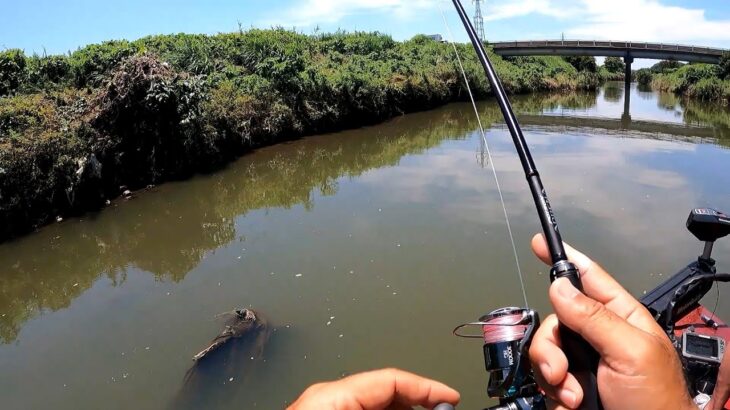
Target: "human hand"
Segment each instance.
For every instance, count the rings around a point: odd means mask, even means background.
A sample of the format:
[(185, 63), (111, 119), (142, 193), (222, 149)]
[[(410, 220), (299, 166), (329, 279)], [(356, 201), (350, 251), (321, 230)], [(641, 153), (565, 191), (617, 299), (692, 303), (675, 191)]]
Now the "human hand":
[(422, 406), (432, 408), (441, 403), (449, 403), (455, 405), (459, 402), (460, 396), (458, 392), (439, 382), (397, 369), (384, 369), (357, 374), (335, 381), (316, 384), (309, 387), (302, 394), (293, 404), (289, 406), (287, 410), (377, 410), (390, 409), (395, 410), (410, 409), (414, 406)]
[(730, 397), (730, 354), (725, 354), (719, 369), (717, 378), (711, 400), (705, 405), (705, 410), (720, 410), (724, 409), (726, 403)]
[[(597, 377), (598, 389), (602, 404), (606, 410), (640, 409), (644, 410), (677, 409), (696, 409), (689, 396), (685, 383), (679, 358), (669, 339), (645, 308), (600, 266), (566, 244), (567, 255), (580, 272), (585, 294), (581, 293), (565, 278), (557, 279), (549, 288), (549, 297), (556, 314), (548, 316), (536, 333), (530, 349), (530, 358), (539, 384), (544, 390), (554, 409), (577, 409), (583, 399), (583, 392), (576, 378), (568, 372), (568, 362), (565, 354), (561, 349), (558, 322), (581, 335), (600, 355)], [(544, 262), (550, 264), (550, 257), (543, 235), (536, 235), (532, 241), (532, 250)]]

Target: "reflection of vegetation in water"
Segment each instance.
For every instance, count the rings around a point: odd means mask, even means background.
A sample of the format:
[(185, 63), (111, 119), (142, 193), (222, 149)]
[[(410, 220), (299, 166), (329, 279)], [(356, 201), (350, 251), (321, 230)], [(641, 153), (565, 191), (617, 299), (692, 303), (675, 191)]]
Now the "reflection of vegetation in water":
[(649, 96), (653, 96), (653, 90), (649, 84), (647, 84), (637, 83), (637, 90), (638, 90), (640, 94), (648, 94)]
[[(72, 221), (47, 227), (37, 234), (0, 246), (0, 260), (6, 261), (0, 286), (0, 343), (14, 341), (24, 323), (45, 310), (53, 311), (65, 308), (104, 274), (114, 283), (123, 283), (129, 266), (153, 273), (158, 280), (180, 281), (209, 253), (241, 237), (236, 231), (235, 218), (253, 210), (265, 208), (302, 206), (308, 209), (314, 207), (313, 194), (332, 195), (338, 191), (338, 178), (358, 176), (371, 169), (396, 165), (404, 155), (416, 154), (438, 145), (448, 138), (458, 138), (475, 128), (470, 105), (460, 104), (427, 113), (406, 116), (380, 126), (303, 140), (264, 149), (243, 158), (229, 169), (208, 177), (194, 179), (177, 186), (161, 187), (164, 192), (142, 194), (133, 200), (82, 221)], [(659, 105), (667, 109), (683, 108), (686, 124), (715, 126), (720, 145), (730, 145), (730, 114), (726, 109), (694, 101), (682, 101), (670, 93), (658, 93)], [(564, 94), (531, 94), (512, 98), (515, 111), (522, 114), (539, 114), (547, 110), (565, 109), (578, 110), (594, 107), (597, 101), (597, 93), (584, 92)], [(501, 113), (494, 103), (483, 103), (479, 107), (485, 126), (502, 121)]]
[(624, 89), (622, 83), (614, 82), (609, 82), (603, 87), (604, 93), (604, 97), (605, 101), (612, 102), (619, 102), (623, 100), (624, 94)]
[(661, 109), (678, 113), (682, 113), (683, 122), (688, 125), (696, 126), (711, 127), (714, 129), (718, 144), (724, 146), (730, 145), (730, 107), (724, 106), (720, 104), (693, 99), (683, 98), (671, 92), (661, 91), (655, 93), (657, 100), (657, 106)]
[[(583, 110), (596, 106), (598, 94), (596, 92), (584, 91), (579, 92), (561, 93), (536, 93), (511, 97), (513, 108), (517, 115), (532, 114), (540, 114), (547, 111), (552, 111), (560, 109), (573, 110)], [(498, 106), (492, 103), (488, 103), (481, 106), (480, 113), (483, 121), (486, 125), (503, 122), (502, 114)]]
[(657, 95), (658, 96), (657, 101), (657, 106), (662, 109), (671, 111), (675, 111), (678, 107), (678, 105), (680, 100), (678, 96), (672, 93), (668, 92), (658, 92)]
[(360, 175), (371, 169), (394, 165), (405, 155), (420, 153), (450, 138), (459, 138), (474, 128), (471, 112), (462, 105), (428, 113), (404, 117), (381, 126), (304, 140), (263, 150), (246, 157), (230, 169), (206, 178), (200, 178), (165, 189), (164, 193), (145, 193), (127, 203), (120, 203), (114, 211), (108, 210), (83, 221), (73, 221), (48, 227), (38, 233), (0, 246), (0, 260), (7, 261), (0, 291), (0, 342), (8, 343), (14, 341), (25, 322), (45, 310), (55, 311), (69, 306), (72, 300), (91, 287), (99, 276), (105, 275), (115, 283), (125, 282), (127, 267), (133, 266), (152, 273), (160, 280), (180, 281), (210, 252), (236, 240), (235, 217), (256, 209), (302, 205), (307, 208), (313, 207), (312, 194), (315, 190), (326, 196), (337, 193), (337, 178)]
[(679, 102), (683, 110), (683, 118), (685, 123), (690, 125), (711, 126), (714, 128), (718, 140), (718, 144), (724, 146), (730, 146), (730, 108), (715, 104), (704, 103), (700, 101), (686, 99)]

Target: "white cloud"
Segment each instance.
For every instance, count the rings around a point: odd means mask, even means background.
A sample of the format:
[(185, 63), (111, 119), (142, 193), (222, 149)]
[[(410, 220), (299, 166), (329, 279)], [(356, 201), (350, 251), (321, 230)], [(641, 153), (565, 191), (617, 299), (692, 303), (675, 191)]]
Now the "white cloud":
[(487, 7), (484, 11), (484, 21), (494, 21), (529, 15), (530, 14), (539, 14), (559, 18), (566, 17), (573, 13), (570, 8), (560, 7), (553, 1), (549, 0), (519, 0), (515, 1), (504, 1), (499, 3), (487, 2)]
[[(563, 32), (570, 38), (627, 40), (684, 43), (730, 47), (730, 20), (709, 19), (704, 9), (665, 5), (659, 0), (489, 0), (484, 3), (483, 14), (486, 21), (497, 21), (532, 15), (538, 15), (558, 19)], [(385, 17), (392, 16), (414, 22), (428, 13), (439, 14), (439, 5), (451, 15), (451, 6), (449, 0), (298, 0), (278, 18), (266, 23), (300, 27), (336, 23), (349, 16), (367, 13)], [(528, 37), (541, 27), (525, 27), (524, 35)], [(462, 0), (469, 13), (472, 9), (470, 0)], [(414, 33), (420, 28), (414, 25)]]
[(410, 18), (416, 13), (428, 9), (436, 9), (436, 0), (304, 0), (284, 13), (283, 20), (271, 22), (275, 24), (283, 24), (287, 26), (294, 26), (303, 27), (336, 22), (350, 15), (367, 12), (376, 12), (393, 15), (403, 18)]
[(665, 5), (656, 0), (614, 0), (609, 2), (604, 0), (580, 0), (580, 7), (584, 16), (582, 23), (566, 30), (567, 34), (574, 38), (595, 38), (640, 41), (680, 42), (690, 43), (695, 42), (720, 44), (730, 42), (730, 20), (708, 20), (705, 10)]

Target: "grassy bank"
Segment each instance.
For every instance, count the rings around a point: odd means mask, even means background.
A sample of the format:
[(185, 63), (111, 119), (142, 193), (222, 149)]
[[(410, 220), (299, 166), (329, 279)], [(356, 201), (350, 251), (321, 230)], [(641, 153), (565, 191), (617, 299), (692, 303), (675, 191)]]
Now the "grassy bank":
[[(55, 218), (98, 208), (124, 191), (215, 169), (255, 147), (312, 134), (370, 124), (401, 114), (425, 109), (468, 98), (451, 47), (421, 36), (400, 43), (378, 33), (335, 33), (310, 36), (279, 29), (258, 30), (210, 36), (185, 34), (147, 37), (133, 42), (117, 41), (87, 46), (66, 56), (27, 56), (15, 49), (0, 53), (0, 240), (26, 232)], [(512, 93), (597, 87), (599, 79), (595, 73), (581, 73), (560, 58), (522, 58), (514, 62), (491, 56), (506, 88)], [(471, 84), (478, 98), (488, 95), (489, 89), (470, 45), (458, 45)]]
[(678, 95), (701, 100), (718, 102), (726, 105), (730, 103), (730, 52), (721, 59), (720, 65), (700, 64), (682, 64), (674, 62), (661, 62), (650, 68), (640, 70), (637, 74), (637, 80), (643, 84), (649, 84), (655, 89), (674, 93)]

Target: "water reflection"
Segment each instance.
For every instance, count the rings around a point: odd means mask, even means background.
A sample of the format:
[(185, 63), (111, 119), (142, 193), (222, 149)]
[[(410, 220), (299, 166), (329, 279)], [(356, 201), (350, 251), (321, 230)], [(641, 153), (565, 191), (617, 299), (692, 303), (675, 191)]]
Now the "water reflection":
[(611, 102), (619, 102), (623, 101), (624, 95), (624, 90), (623, 83), (615, 82), (610, 82), (603, 87), (603, 96), (606, 101)]
[[(570, 94), (570, 99), (563, 98), (551, 103), (547, 103), (539, 110), (539, 101), (523, 104), (519, 111), (524, 125), (542, 127), (557, 127), (565, 129), (595, 128), (611, 132), (615, 134), (645, 138), (669, 139), (677, 138), (689, 142), (710, 142), (722, 146), (730, 146), (730, 108), (701, 101), (682, 99), (672, 93), (656, 92), (634, 83), (627, 92), (622, 82), (608, 82), (598, 93), (584, 92)], [(639, 102), (631, 106), (632, 97)]]
[(84, 219), (50, 226), (37, 233), (0, 247), (0, 259), (4, 266), (3, 286), (0, 295), (0, 341), (7, 343), (15, 340), (24, 322), (44, 311), (62, 309), (92, 285), (99, 275), (105, 275), (116, 284), (125, 282), (126, 270), (132, 266), (151, 273), (159, 280), (181, 281), (209, 252), (235, 240), (245, 242), (245, 236), (236, 236), (234, 219), (256, 209), (302, 205), (308, 209), (314, 206), (313, 194), (334, 195), (337, 191), (337, 178), (355, 177), (371, 169), (396, 165), (402, 156), (422, 152), (450, 138), (463, 138), (474, 122), (468, 111), (445, 108), (433, 114), (404, 117), (378, 128), (352, 131), (261, 150), (219, 174), (163, 186), (129, 201), (118, 201), (112, 208)]
[[(0, 247), (0, 260), (6, 266), (0, 300), (0, 341), (7, 343), (15, 340), (24, 322), (46, 310), (53, 311), (67, 307), (72, 300), (88, 289), (101, 274), (115, 283), (123, 283), (130, 266), (152, 273), (159, 280), (180, 281), (209, 253), (234, 240), (245, 242), (245, 236), (236, 236), (234, 218), (256, 209), (302, 205), (307, 209), (313, 206), (313, 194), (334, 195), (337, 191), (337, 180), (343, 176), (356, 177), (371, 169), (395, 165), (404, 155), (422, 152), (452, 138), (462, 138), (475, 126), (468, 110), (454, 106), (430, 113), (407, 116), (374, 129), (358, 130), (266, 149), (242, 159), (240, 164), (216, 175), (198, 178), (181, 184), (170, 184), (140, 195), (132, 201), (119, 201), (109, 209), (81, 220), (50, 226), (37, 233)], [(662, 139), (680, 138), (685, 141), (695, 142), (711, 140), (719, 145), (730, 146), (730, 115), (724, 107), (682, 100), (672, 94), (641, 91), (637, 86), (632, 91), (664, 111), (682, 114), (683, 123), (693, 127), (633, 119), (604, 118), (592, 115), (602, 110), (601, 101), (621, 104), (624, 83), (608, 83), (600, 93), (536, 94), (515, 97), (513, 105), (526, 129), (549, 131), (594, 128), (625, 136), (628, 130), (633, 137)], [(486, 126), (501, 123), (501, 114), (495, 104), (480, 104), (480, 111)], [(488, 164), (482, 148), (476, 157), (483, 167)]]
[[(210, 316), (233, 307), (253, 307), (269, 314), (275, 331), (250, 380), (225, 385), (226, 403), (208, 403), (215, 408), (278, 408), (310, 382), (376, 366), (400, 366), (444, 380), (462, 389), (465, 409), (485, 405), (483, 364), (478, 346), (465, 347), (449, 335), (455, 323), (521, 300), (491, 173), (480, 170), (481, 152), (470, 105), (456, 104), (434, 111), (402, 117), (381, 126), (309, 138), (257, 151), (216, 174), (161, 186), (88, 217), (50, 226), (33, 235), (0, 246), (3, 277), (0, 300), (0, 391), (11, 392), (1, 402), (4, 408), (82, 408), (163, 407), (178, 393), (191, 356), (221, 330)], [(625, 103), (609, 92), (522, 96), (513, 99), (566, 236), (606, 264), (630, 290), (638, 293), (658, 283), (654, 273), (669, 272), (696, 256), (699, 246), (682, 228), (682, 220), (691, 206), (706, 205), (730, 208), (726, 152), (712, 144), (727, 145), (727, 111), (644, 92), (636, 88), (630, 121), (621, 120)], [(545, 269), (534, 260), (525, 245), (538, 226), (517, 157), (496, 105), (486, 102), (479, 106), (515, 230), (531, 305), (546, 312)], [(728, 267), (729, 244), (718, 244), (718, 261)], [(449, 351), (448, 360), (423, 360), (442, 356)]]

